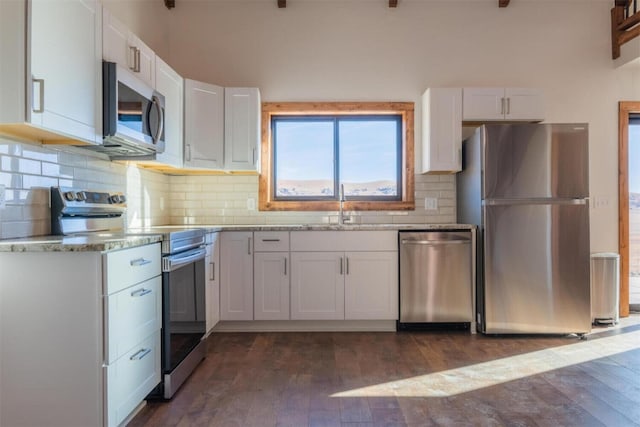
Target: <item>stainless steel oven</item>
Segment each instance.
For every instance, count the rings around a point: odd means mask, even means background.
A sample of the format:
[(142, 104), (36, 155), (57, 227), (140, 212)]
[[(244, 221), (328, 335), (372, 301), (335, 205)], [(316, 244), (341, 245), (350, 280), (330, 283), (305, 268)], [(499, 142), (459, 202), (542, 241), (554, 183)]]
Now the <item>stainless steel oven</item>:
[[(203, 246), (176, 253), (164, 255), (162, 261), (163, 265), (162, 282), (163, 290), (162, 357), (163, 382), (151, 396), (169, 399), (186, 379), (201, 360), (205, 357), (206, 349), (202, 339), (206, 332), (205, 315), (205, 262), (206, 250)], [(205, 243), (203, 234), (201, 243)]]

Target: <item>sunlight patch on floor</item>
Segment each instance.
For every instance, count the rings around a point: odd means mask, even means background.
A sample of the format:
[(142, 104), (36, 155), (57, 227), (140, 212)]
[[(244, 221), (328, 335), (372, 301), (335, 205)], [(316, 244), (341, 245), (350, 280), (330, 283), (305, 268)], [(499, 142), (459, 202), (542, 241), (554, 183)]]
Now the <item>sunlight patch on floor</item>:
[(528, 353), (415, 377), (359, 388), (333, 394), (332, 397), (360, 397), (383, 396), (408, 397), (446, 397), (468, 392), (582, 363), (640, 348), (640, 330), (613, 336), (578, 342), (577, 343)]

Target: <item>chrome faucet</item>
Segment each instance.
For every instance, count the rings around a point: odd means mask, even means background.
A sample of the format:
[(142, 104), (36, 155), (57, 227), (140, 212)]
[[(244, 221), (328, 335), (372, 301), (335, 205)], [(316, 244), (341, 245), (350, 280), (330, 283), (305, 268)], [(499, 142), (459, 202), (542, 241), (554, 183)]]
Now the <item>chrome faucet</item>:
[(344, 184), (340, 184), (339, 195), (339, 224), (344, 226), (345, 222), (350, 222), (351, 218), (350, 216), (345, 217), (344, 215), (343, 206), (345, 199)]

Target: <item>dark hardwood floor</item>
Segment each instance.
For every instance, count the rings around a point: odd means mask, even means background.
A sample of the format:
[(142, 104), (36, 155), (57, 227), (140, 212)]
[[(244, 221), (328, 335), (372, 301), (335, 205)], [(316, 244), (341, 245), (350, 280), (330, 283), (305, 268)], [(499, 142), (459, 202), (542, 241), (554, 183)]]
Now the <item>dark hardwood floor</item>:
[(151, 402), (131, 421), (130, 426), (386, 426), (618, 426), (640, 425), (640, 321), (637, 317), (617, 327), (597, 330), (585, 342), (573, 337), (494, 337), (461, 333), (225, 333), (212, 335), (208, 340), (208, 356), (170, 402)]

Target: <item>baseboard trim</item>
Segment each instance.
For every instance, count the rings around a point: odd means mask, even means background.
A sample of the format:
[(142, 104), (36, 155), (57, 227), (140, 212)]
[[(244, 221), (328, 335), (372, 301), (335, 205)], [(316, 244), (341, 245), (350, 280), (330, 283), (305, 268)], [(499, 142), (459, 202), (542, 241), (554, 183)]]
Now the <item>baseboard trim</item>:
[(321, 321), (301, 320), (284, 320), (282, 321), (221, 321), (213, 328), (213, 332), (363, 332), (396, 332), (396, 320), (332, 320)]

